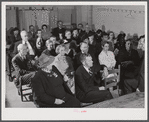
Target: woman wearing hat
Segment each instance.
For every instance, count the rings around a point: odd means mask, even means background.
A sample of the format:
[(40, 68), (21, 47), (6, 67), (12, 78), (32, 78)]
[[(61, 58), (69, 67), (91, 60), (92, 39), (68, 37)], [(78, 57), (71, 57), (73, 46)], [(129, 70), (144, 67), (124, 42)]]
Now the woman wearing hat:
[(55, 59), (55, 58), (51, 56), (49, 57), (43, 58), (43, 60), (39, 62), (41, 70), (40, 70), (37, 72), (32, 80), (33, 94), (33, 98), (34, 102), (37, 106), (38, 107), (80, 107), (80, 102), (74, 97), (69, 89), (65, 83), (66, 83), (65, 80), (67, 80), (67, 76), (63, 77), (56, 67), (52, 65)]

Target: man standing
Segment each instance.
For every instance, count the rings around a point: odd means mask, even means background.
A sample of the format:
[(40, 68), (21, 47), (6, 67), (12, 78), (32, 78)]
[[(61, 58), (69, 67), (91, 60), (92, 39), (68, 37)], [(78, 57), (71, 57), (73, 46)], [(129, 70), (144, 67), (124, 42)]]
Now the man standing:
[(65, 29), (63, 27), (63, 22), (61, 20), (57, 22), (57, 26), (59, 27), (54, 28), (51, 33), (53, 33), (51, 34), (57, 38), (57, 40), (61, 40), (64, 39), (65, 31)]
[(28, 40), (33, 42), (34, 41), (36, 37), (34, 36), (36, 35), (35, 32), (34, 27), (35, 26), (31, 25), (29, 26), (28, 39)]
[[(82, 64), (76, 71), (76, 76), (75, 74), (76, 82), (76, 97), (82, 102), (88, 103), (92, 102), (95, 103), (110, 99), (112, 98), (112, 96), (110, 92), (106, 90), (105, 89), (102, 85), (102, 87), (98, 87), (100, 86), (100, 77), (96, 77), (99, 76), (100, 69), (99, 65), (95, 67), (93, 64), (92, 57), (88, 54), (81, 54), (80, 59), (82, 63)], [(108, 74), (107, 69), (108, 68), (104, 67), (104, 70), (102, 75), (104, 79)]]

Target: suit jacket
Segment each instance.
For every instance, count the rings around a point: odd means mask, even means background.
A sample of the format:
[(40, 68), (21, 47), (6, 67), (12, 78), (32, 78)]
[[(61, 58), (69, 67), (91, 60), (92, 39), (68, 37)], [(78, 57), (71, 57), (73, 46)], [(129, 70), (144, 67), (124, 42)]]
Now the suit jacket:
[(40, 70), (37, 72), (32, 80), (33, 93), (34, 97), (33, 98), (36, 103), (40, 106), (50, 106), (54, 105), (55, 99), (57, 98), (65, 100), (63, 101), (67, 100), (67, 94), (71, 94), (72, 95), (71, 91), (69, 89), (63, 80), (63, 77), (62, 76), (55, 66), (53, 66), (52, 71), (54, 71), (56, 74), (56, 76), (51, 75), (50, 77), (50, 74), (45, 72), (41, 70)]
[(12, 60), (12, 64), (15, 70), (16, 74), (16, 80), (18, 81), (20, 76), (22, 76), (29, 73), (31, 71), (33, 71), (33, 69), (31, 69), (28, 67), (29, 59), (27, 56), (26, 59), (23, 60), (21, 56), (18, 54), (16, 55), (15, 56)]
[(28, 33), (28, 40), (33, 42), (34, 41), (36, 37), (36, 33), (34, 31), (33, 34), (30, 30)]
[(82, 64), (80, 60), (80, 55), (83, 53), (81, 52), (80, 52), (76, 54), (74, 60), (74, 66), (75, 70)]
[(100, 84), (99, 70), (100, 72), (100, 65), (93, 66), (91, 69), (91, 70), (93, 74), (91, 75), (89, 74), (83, 66), (82, 64), (76, 71), (75, 78), (76, 86), (75, 84), (76, 88), (76, 95), (79, 100), (82, 100), (87, 93), (91, 91), (97, 91), (100, 89), (98, 88)]
[(54, 35), (57, 39), (58, 41), (59, 39), (59, 33), (62, 33), (63, 39), (65, 34), (65, 29), (64, 28), (60, 29), (57, 27), (53, 29), (51, 33), (53, 34), (51, 35)]

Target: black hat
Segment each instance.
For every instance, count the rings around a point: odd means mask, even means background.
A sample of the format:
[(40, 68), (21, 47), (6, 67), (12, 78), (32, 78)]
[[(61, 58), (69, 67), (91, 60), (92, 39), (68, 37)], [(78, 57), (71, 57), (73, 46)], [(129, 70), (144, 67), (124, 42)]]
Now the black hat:
[(39, 62), (39, 66), (40, 68), (44, 68), (53, 63), (55, 59), (55, 57), (53, 56), (48, 56), (44, 54), (42, 54), (38, 60)]
[(95, 35), (95, 33), (91, 31), (88, 33), (88, 37)]

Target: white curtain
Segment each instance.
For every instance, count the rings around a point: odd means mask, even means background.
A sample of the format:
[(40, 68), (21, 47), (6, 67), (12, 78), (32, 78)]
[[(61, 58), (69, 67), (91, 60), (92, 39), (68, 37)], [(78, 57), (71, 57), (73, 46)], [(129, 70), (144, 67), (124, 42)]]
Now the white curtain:
[(6, 10), (6, 27), (8, 31), (11, 27), (16, 27), (17, 26), (16, 17), (16, 10)]
[(35, 26), (36, 17), (36, 13), (35, 12), (31, 10), (26, 10), (28, 11), (24, 11), (25, 25), (25, 30), (28, 31), (29, 31), (29, 27), (30, 25), (34, 25)]
[(49, 11), (47, 10), (36, 10), (37, 24), (39, 29), (41, 29), (41, 26), (44, 24), (46, 24), (48, 27), (49, 23)]

